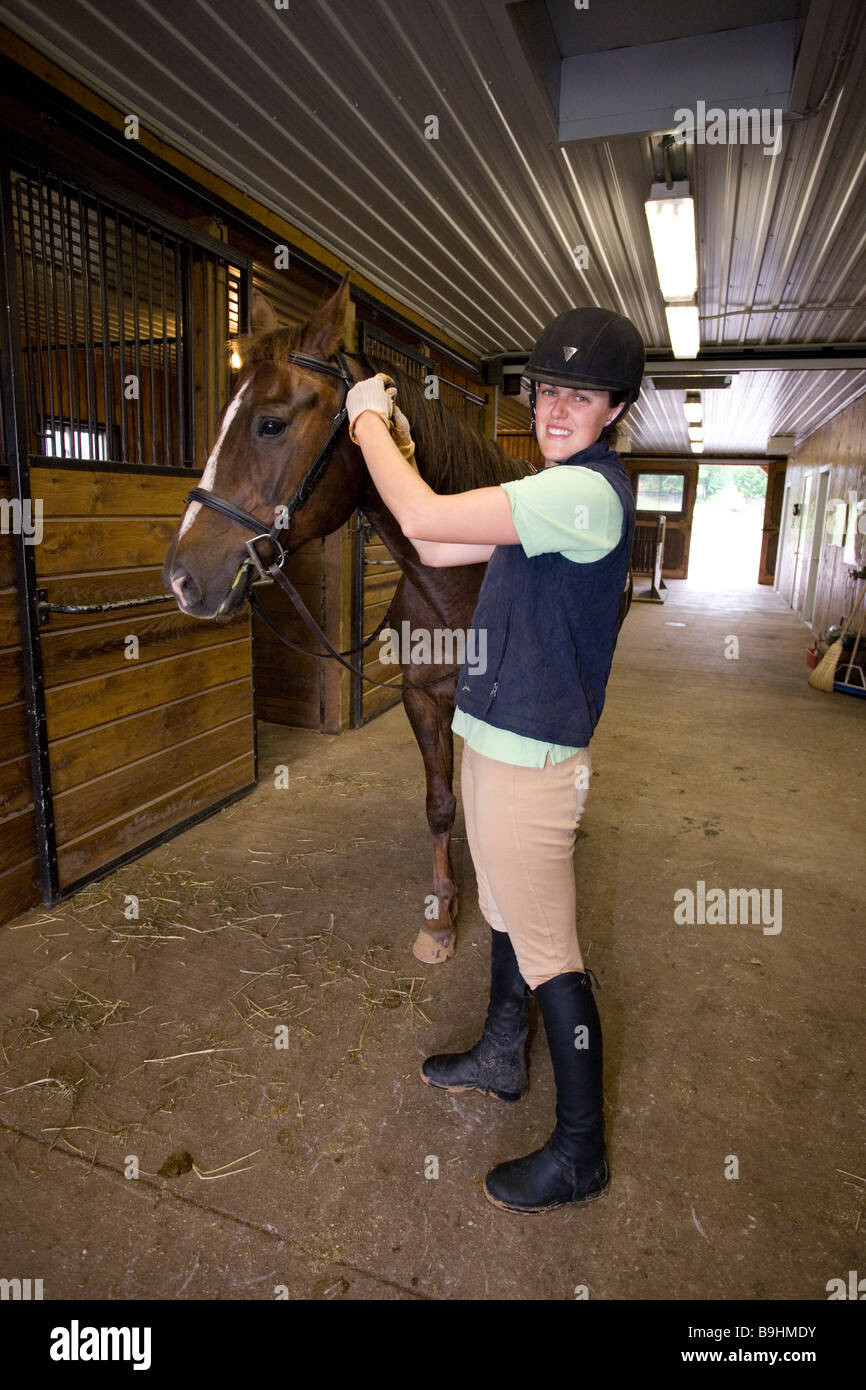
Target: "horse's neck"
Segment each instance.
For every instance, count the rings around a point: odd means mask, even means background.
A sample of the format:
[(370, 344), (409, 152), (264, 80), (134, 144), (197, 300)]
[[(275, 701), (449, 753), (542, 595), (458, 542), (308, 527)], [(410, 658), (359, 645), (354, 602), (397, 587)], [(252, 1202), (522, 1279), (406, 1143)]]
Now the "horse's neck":
[(444, 610), (453, 607), (454, 597), (450, 592), (453, 587), (446, 578), (454, 571), (427, 566), (422, 563), (410, 541), (405, 537), (399, 524), (371, 484), (359, 505), (360, 509), (380, 538), (410, 584), (414, 586), (447, 626), (455, 617)]

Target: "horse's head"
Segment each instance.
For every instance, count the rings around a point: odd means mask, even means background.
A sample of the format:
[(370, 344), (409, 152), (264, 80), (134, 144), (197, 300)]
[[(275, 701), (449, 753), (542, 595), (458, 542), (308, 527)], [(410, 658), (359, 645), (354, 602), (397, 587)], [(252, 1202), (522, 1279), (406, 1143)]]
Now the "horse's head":
[[(255, 297), (252, 320), (254, 335), (242, 345), (243, 375), (222, 414), (218, 434), (199, 486), (260, 519), (263, 534), (270, 531), (295, 493), (328, 437), (346, 386), (339, 378), (292, 362), (290, 352), (327, 362), (341, 347), (349, 286), (347, 275), (337, 291), (298, 332), (279, 329), (271, 306), (260, 296)], [(164, 562), (163, 579), (186, 614), (202, 618), (226, 617), (236, 611), (246, 597), (252, 572), (245, 544), (253, 532), (195, 500), (188, 505)], [(286, 554), (340, 527), (354, 511), (367, 479), (362, 457), (343, 429), (337, 437), (330, 462), (310, 495), (292, 515), (288, 527), (280, 532), (280, 542)], [(269, 542), (261, 541), (258, 552), (269, 561)]]

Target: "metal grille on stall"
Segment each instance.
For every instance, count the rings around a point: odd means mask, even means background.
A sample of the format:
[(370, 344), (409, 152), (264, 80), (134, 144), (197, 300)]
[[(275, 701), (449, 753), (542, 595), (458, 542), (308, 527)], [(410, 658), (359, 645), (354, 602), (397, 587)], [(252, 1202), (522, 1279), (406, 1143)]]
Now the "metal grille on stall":
[(81, 614), (47, 613), (38, 603), (85, 606), (161, 595), (161, 567), (187, 491), (205, 462), (233, 381), (225, 342), (246, 317), (249, 264), (245, 257), (71, 163), (58, 164), (22, 145), (1, 174), (3, 287), (12, 312), (4, 325), (3, 354), (12, 368), (4, 411), (12, 496), (41, 510), (43, 533), (38, 545), (16, 537), (28, 624), (20, 634), (29, 719), (27, 748), (33, 762), (42, 893), (52, 900), (237, 796), (256, 784), (249, 615), (219, 626), (182, 616), (171, 600), (141, 609)]
[(224, 343), (240, 327), (241, 267), (189, 240), (189, 232), (178, 235), (63, 177), (37, 168), (12, 168), (11, 181), (22, 349), (26, 370), (30, 454), (71, 459), (113, 460), (154, 466), (203, 468), (221, 407), (229, 394), (231, 373)]
[(290, 271), (281, 272), (254, 260), (252, 268), (252, 289), (266, 297), (274, 311), (281, 327), (297, 326), (308, 320), (321, 301), (325, 288), (311, 289)]

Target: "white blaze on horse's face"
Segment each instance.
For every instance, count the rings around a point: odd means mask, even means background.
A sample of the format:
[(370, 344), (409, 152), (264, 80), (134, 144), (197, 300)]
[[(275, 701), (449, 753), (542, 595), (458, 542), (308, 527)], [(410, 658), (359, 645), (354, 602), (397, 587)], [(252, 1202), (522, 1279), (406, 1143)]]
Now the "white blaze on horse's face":
[[(221, 449), (228, 431), (237, 413), (250, 383), (248, 379), (240, 388), (227, 407), (216, 441), (206, 463), (205, 468), (198, 486), (211, 492), (216, 491), (216, 477), (217, 465)], [(201, 502), (191, 502), (188, 507), (178, 532), (178, 542), (182, 539), (193, 523), (202, 507)]]

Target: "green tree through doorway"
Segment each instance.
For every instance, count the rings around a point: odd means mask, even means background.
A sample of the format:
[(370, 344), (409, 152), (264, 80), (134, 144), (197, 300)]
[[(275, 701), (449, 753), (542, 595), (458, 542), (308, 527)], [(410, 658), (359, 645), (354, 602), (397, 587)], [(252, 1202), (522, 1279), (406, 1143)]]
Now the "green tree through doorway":
[(715, 589), (748, 588), (757, 585), (767, 476), (760, 465), (744, 465), (704, 464), (699, 470), (690, 549), (688, 579), (698, 587)]

